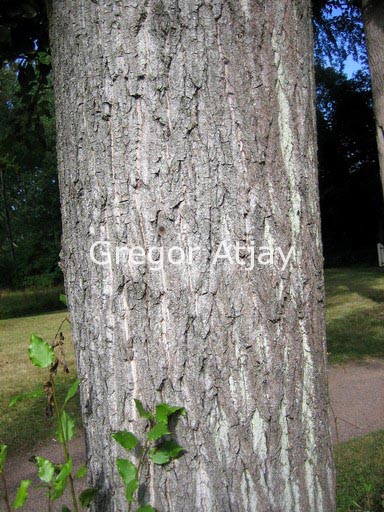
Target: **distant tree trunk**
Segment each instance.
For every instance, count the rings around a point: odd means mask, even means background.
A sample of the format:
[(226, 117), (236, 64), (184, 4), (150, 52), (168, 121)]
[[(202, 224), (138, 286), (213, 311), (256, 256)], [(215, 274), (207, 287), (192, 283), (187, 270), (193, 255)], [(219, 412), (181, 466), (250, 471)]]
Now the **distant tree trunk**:
[[(165, 468), (146, 468), (145, 497), (160, 512), (330, 512), (334, 510), (334, 478), (328, 416), (322, 258), (318, 196), (311, 19), (308, 0), (233, 1), (157, 0), (119, 1), (53, 0), (50, 21), (57, 111), (58, 155), (63, 224), (62, 258), (82, 388), (82, 402), (91, 484), (102, 488), (93, 510), (122, 512), (127, 509), (115, 463), (119, 451), (110, 433), (124, 427), (140, 435), (144, 426), (134, 410), (133, 397), (140, 398), (149, 407), (160, 401), (186, 406), (188, 417), (179, 421), (175, 433), (188, 453)], [(99, 239), (130, 247), (200, 247), (192, 263), (177, 267), (166, 260), (162, 271), (151, 270), (147, 265), (95, 265), (89, 258), (91, 244)], [(225, 261), (212, 262), (220, 242), (280, 247), (285, 254), (294, 247), (294, 255), (284, 271), (279, 257), (270, 266), (257, 264), (253, 272)], [(244, 249), (241, 262), (251, 263)]]
[(6, 230), (8, 237), (10, 251), (12, 258), (14, 265), (16, 262), (14, 243), (12, 228), (10, 215), (6, 188), (4, 174), (4, 170), (0, 167), (0, 187), (4, 208), (4, 214), (6, 226)]
[(376, 121), (378, 151), (381, 179), (384, 193), (384, 49), (384, 4), (383, 0), (362, 0), (362, 9), (364, 26), (367, 48), (372, 88), (372, 92), (374, 104), (374, 110)]

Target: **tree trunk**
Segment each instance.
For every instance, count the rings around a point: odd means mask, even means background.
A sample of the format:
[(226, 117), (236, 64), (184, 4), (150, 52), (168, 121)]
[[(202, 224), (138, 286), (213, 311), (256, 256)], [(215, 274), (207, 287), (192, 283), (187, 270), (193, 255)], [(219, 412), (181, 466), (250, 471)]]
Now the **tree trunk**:
[[(50, 20), (57, 111), (58, 153), (63, 222), (62, 259), (76, 348), (91, 484), (102, 488), (93, 509), (102, 512), (127, 510), (115, 461), (120, 452), (110, 433), (124, 427), (140, 436), (144, 427), (134, 408), (133, 397), (150, 407), (161, 401), (186, 406), (188, 417), (179, 419), (175, 434), (188, 453), (166, 467), (145, 467), (145, 483), (140, 494), (160, 512), (334, 511), (334, 478), (328, 418), (323, 280), (317, 176), (311, 19), (308, 0), (240, 1), (151, 0), (125, 1), (53, 0)], [(99, 240), (111, 241), (111, 246), (181, 248), (199, 247), (190, 263), (177, 266), (165, 258), (162, 270), (151, 270), (150, 265), (118, 264), (97, 265), (90, 260), (90, 245)], [(255, 269), (213, 258), (222, 241), (233, 244), (262, 246), (295, 251), (284, 271), (279, 255), (268, 266), (256, 262)], [(239, 263), (251, 264), (250, 251), (243, 248)]]
[(382, 0), (362, 0), (362, 9), (364, 26), (371, 80), (372, 90), (376, 123), (378, 153), (382, 185), (384, 194), (384, 50), (384, 4)]

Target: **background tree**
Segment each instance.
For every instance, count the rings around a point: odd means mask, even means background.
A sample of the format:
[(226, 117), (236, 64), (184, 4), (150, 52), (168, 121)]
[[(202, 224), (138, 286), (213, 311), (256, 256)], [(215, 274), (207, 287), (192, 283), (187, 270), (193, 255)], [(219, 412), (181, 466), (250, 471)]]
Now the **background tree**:
[(51, 284), (61, 280), (60, 271), (57, 264), (61, 233), (60, 209), (57, 179), (53, 106), (53, 95), (51, 85), (36, 81), (30, 85), (28, 92), (24, 94), (17, 80), (16, 70), (11, 66), (0, 71), (0, 155), (1, 187), (2, 200), (0, 204), (0, 215), (3, 220), (0, 244), (0, 286), (7, 286), (38, 284)]
[[(165, 471), (151, 470), (143, 492), (159, 510), (248, 510), (269, 511), (293, 510), (334, 511), (334, 482), (327, 412), (323, 304), (323, 284), (317, 184), (312, 38), (309, 2), (298, 0), (250, 2), (241, 6), (226, 2), (141, 2), (122, 6), (118, 3), (60, 0), (52, 1), (51, 28), (58, 134), (58, 157), (63, 220), (63, 265), (82, 385), (82, 403), (92, 485), (102, 488), (95, 509), (105, 511), (126, 509), (114, 462), (117, 451), (110, 433), (124, 427), (137, 432), (140, 426), (132, 401), (135, 396), (149, 405), (162, 400), (187, 407), (188, 417), (177, 424), (176, 433), (188, 452)], [(92, 242), (105, 238), (121, 246), (201, 247), (192, 264), (176, 268), (165, 260), (162, 272), (152, 272), (145, 266), (94, 266), (88, 257)], [(280, 246), (285, 253), (293, 246), (296, 256), (284, 272), (278, 259), (270, 266), (248, 273), (241, 265), (212, 264), (212, 256), (221, 241)]]

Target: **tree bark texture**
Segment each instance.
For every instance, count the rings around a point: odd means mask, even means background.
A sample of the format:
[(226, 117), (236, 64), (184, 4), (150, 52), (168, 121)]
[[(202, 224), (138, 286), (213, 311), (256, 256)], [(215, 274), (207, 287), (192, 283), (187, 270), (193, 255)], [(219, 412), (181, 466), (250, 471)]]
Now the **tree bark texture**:
[(384, 194), (384, 49), (384, 2), (381, 0), (362, 0), (362, 6), (363, 18), (370, 73), (376, 123), (377, 143), (381, 180)]
[[(57, 109), (58, 155), (63, 221), (62, 259), (76, 348), (91, 484), (102, 488), (93, 510), (121, 512), (127, 509), (114, 459), (121, 454), (110, 433), (125, 427), (140, 436), (144, 426), (134, 409), (133, 398), (139, 398), (149, 407), (162, 401), (187, 407), (188, 415), (176, 424), (176, 437), (188, 453), (166, 467), (146, 466), (140, 496), (161, 512), (321, 512), (334, 511), (334, 478), (328, 416), (322, 261), (317, 176), (312, 37), (309, 0), (178, 0), (53, 0), (50, 18)], [(88, 256), (92, 242), (106, 239), (120, 246), (200, 248), (192, 263), (176, 267), (166, 262), (162, 271), (151, 271), (147, 266), (95, 265)], [(222, 241), (279, 247), (286, 253), (293, 246), (294, 255), (284, 272), (277, 257), (271, 266), (256, 265), (253, 272), (225, 261), (212, 265), (213, 255)]]

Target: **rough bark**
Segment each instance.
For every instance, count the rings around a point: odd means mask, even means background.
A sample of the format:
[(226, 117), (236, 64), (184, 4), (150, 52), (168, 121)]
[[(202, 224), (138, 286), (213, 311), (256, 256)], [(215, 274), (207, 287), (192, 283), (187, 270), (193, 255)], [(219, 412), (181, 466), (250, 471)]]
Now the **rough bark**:
[(381, 0), (362, 0), (362, 8), (364, 27), (367, 49), (370, 72), (376, 124), (377, 142), (381, 178), (384, 194), (384, 50), (384, 2)]
[[(121, 0), (53, 0), (50, 21), (56, 94), (59, 168), (63, 223), (63, 264), (82, 388), (82, 407), (92, 484), (102, 488), (94, 509), (102, 512), (127, 510), (114, 462), (119, 451), (110, 433), (124, 427), (139, 434), (144, 428), (133, 407), (134, 396), (150, 406), (162, 401), (187, 407), (188, 417), (179, 421), (175, 430), (180, 443), (189, 449), (183, 457), (164, 468), (146, 467), (142, 494), (159, 512), (334, 511), (334, 480), (327, 408), (322, 262), (318, 198), (311, 24), (308, 0), (235, 1), (227, 0)], [(192, 264), (176, 267), (166, 262), (161, 273), (142, 266), (115, 265), (97, 266), (89, 260), (90, 244), (101, 239), (128, 246), (201, 247)], [(280, 246), (286, 254), (292, 246), (296, 254), (283, 272), (278, 258), (269, 266), (256, 265), (254, 272), (222, 261), (213, 266), (212, 257), (221, 241)]]

